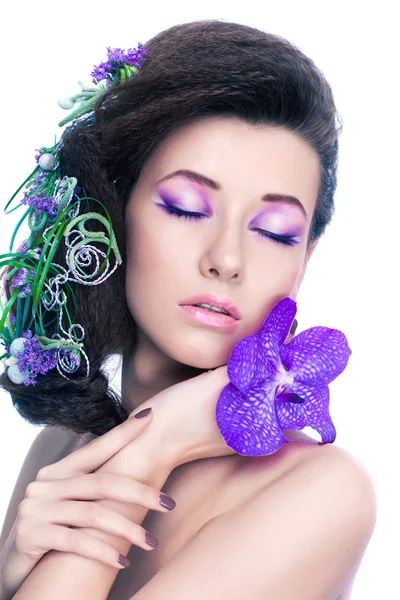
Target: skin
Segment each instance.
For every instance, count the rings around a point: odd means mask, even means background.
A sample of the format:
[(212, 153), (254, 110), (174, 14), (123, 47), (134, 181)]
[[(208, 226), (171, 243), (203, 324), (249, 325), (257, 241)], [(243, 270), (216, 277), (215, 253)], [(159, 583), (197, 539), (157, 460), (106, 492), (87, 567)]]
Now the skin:
[[(163, 141), (144, 166), (127, 206), (126, 229), (128, 244), (126, 295), (129, 308), (138, 326), (138, 340), (133, 352), (123, 357), (122, 391), (130, 411), (162, 389), (202, 372), (226, 364), (234, 345), (242, 338), (255, 332), (278, 300), (288, 296), (295, 299), (316, 242), (307, 249), (307, 240), (319, 187), (319, 161), (314, 149), (292, 132), (272, 126), (255, 127), (235, 118), (212, 117), (195, 121), (176, 130)], [(227, 333), (190, 321), (177, 304), (195, 294), (208, 292), (231, 298), (243, 316), (236, 331)], [(179, 169), (189, 169), (215, 180), (222, 188), (216, 191), (178, 175), (158, 185), (158, 180)], [(204, 220), (187, 220), (167, 214), (160, 206), (166, 197), (181, 209), (208, 215)], [(289, 194), (297, 198), (304, 207), (307, 217), (294, 205), (260, 201), (265, 193)], [(285, 245), (254, 232), (255, 227), (281, 235), (295, 231), (299, 244)]]
[[(229, 600), (240, 597), (309, 600), (345, 600), (375, 524), (374, 492), (367, 474), (346, 453), (330, 445), (321, 446), (300, 432), (285, 432), (291, 442), (270, 456), (249, 458), (233, 454), (222, 439), (215, 422), (215, 406), (219, 393), (228, 382), (225, 365), (236, 342), (257, 330), (272, 307), (283, 297), (296, 298), (315, 244), (306, 247), (319, 185), (319, 163), (315, 151), (295, 134), (280, 128), (249, 126), (236, 118), (210, 118), (193, 122), (170, 134), (149, 158), (130, 197), (125, 215), (128, 245), (126, 291), (128, 306), (139, 328), (135, 349), (123, 356), (122, 393), (127, 408), (134, 413), (150, 405), (155, 416), (141, 434), (101, 466), (95, 473), (125, 474), (175, 498), (178, 507), (165, 521), (142, 507), (102, 500), (97, 503), (113, 509), (157, 536), (161, 543), (156, 553), (146, 553), (126, 540), (95, 529), (81, 528), (131, 558), (132, 566), (117, 577), (116, 569), (71, 553), (49, 551), (40, 561), (14, 598), (49, 600), (55, 588), (61, 600), (73, 597), (121, 599), (186, 598)], [(190, 320), (178, 305), (188, 296), (210, 292), (232, 299), (242, 316), (235, 330), (227, 332)], [(220, 190), (212, 190), (179, 176), (157, 185), (158, 181), (178, 169), (190, 169), (219, 182)], [(180, 209), (207, 215), (203, 220), (186, 220), (166, 213), (165, 202), (179, 204)], [(296, 196), (303, 208), (259, 199), (266, 193)], [(293, 245), (282, 244), (257, 233), (256, 228), (293, 238)], [(120, 428), (130, 427), (129, 419)], [(109, 433), (118, 436), (118, 428)]]

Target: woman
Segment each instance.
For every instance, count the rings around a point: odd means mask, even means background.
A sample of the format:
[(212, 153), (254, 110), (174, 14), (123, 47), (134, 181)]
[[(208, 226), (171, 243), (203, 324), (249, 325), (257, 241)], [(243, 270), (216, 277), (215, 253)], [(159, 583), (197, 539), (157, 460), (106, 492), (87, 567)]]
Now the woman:
[[(0, 384), (9, 391), (19, 412), (31, 422), (48, 425), (35, 440), (17, 482), (3, 530), (2, 574), (3, 596), (19, 598), (102, 598), (117, 599), (178, 598), (219, 599), (240, 597), (309, 600), (348, 599), (351, 585), (375, 524), (375, 502), (372, 484), (363, 469), (346, 452), (329, 445), (321, 446), (300, 432), (285, 431), (290, 442), (267, 456), (249, 457), (234, 453), (225, 443), (215, 421), (215, 405), (228, 380), (226, 365), (237, 342), (257, 331), (277, 302), (286, 296), (295, 300), (310, 258), (333, 213), (339, 131), (332, 90), (312, 61), (286, 40), (246, 26), (218, 21), (201, 21), (171, 27), (144, 45), (148, 52), (139, 76), (106, 92), (97, 102), (94, 116), (74, 121), (63, 135), (59, 161), (62, 175), (76, 178), (88, 196), (99, 199), (109, 211), (123, 265), (98, 286), (73, 285), (74, 302), (69, 308), (84, 329), (84, 348), (91, 370), (83, 363), (68, 380), (54, 369), (38, 376), (35, 389), (11, 381), (5, 372)], [(122, 402), (111, 391), (101, 369), (110, 354), (123, 353)], [(65, 266), (65, 247), (60, 246), (53, 260)], [(98, 208), (88, 201), (87, 212)]]

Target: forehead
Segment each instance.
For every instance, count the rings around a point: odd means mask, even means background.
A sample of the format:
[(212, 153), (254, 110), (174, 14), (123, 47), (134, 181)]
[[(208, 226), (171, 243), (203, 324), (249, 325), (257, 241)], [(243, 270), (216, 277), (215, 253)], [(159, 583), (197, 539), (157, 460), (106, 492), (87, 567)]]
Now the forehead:
[(318, 193), (320, 174), (319, 159), (315, 150), (295, 133), (281, 127), (268, 125), (254, 126), (234, 117), (208, 117), (195, 120), (176, 129), (163, 140), (147, 161), (142, 174), (146, 178), (155, 181), (178, 169), (192, 169), (218, 182), (222, 189), (217, 194), (256, 194), (260, 196), (268, 192), (296, 195), (311, 213)]

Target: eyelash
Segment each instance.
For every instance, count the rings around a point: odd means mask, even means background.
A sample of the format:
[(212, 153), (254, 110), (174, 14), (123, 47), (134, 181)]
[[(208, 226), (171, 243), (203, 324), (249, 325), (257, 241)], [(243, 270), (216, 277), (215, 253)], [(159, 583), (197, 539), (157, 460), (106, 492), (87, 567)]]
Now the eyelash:
[[(201, 213), (183, 211), (183, 210), (165, 205), (163, 207), (167, 213), (171, 215), (179, 218), (183, 218), (187, 220), (198, 220), (203, 219), (208, 217)], [(294, 246), (292, 242), (293, 238), (285, 236), (279, 236), (270, 232), (260, 229), (254, 229), (254, 231), (257, 231), (262, 237), (266, 237), (274, 241), (285, 245)]]

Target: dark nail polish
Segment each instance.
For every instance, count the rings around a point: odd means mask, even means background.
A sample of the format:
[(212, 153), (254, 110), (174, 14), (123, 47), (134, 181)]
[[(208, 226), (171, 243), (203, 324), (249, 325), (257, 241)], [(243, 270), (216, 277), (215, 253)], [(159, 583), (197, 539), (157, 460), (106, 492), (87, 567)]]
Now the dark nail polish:
[(152, 408), (146, 408), (139, 412), (135, 415), (135, 418), (140, 418), (145, 417), (151, 412)]
[(131, 563), (129, 559), (123, 555), (119, 554), (118, 557), (118, 561), (121, 565), (125, 567), (125, 568), (130, 566)]
[(173, 499), (166, 495), (160, 492), (159, 497), (159, 503), (164, 507), (170, 510), (171, 510), (175, 509), (176, 503)]
[(296, 319), (294, 319), (292, 326), (290, 330), (290, 334), (294, 335), (298, 325), (298, 323)]
[(158, 546), (159, 542), (156, 537), (147, 532), (146, 532), (145, 536), (145, 540), (147, 544), (154, 548), (155, 548)]

